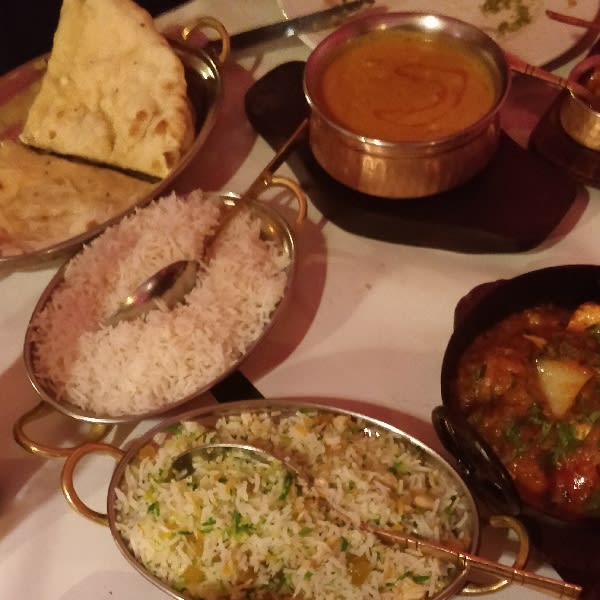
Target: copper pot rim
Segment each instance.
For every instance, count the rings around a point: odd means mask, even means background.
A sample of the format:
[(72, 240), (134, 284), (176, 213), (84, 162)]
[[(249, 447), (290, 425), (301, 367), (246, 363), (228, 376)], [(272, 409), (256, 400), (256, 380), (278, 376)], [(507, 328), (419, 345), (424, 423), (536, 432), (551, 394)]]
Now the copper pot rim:
[[(511, 87), (510, 69), (501, 48), (490, 36), (480, 29), (468, 23), (452, 17), (426, 12), (402, 12), (398, 11), (364, 16), (353, 20), (337, 29), (321, 41), (311, 53), (306, 63), (303, 79), (303, 88), (305, 97), (311, 111), (340, 136), (360, 143), (396, 151), (404, 148), (407, 152), (418, 153), (429, 150), (463, 145), (475, 137), (499, 116), (499, 112), (507, 98)], [(392, 141), (366, 136), (346, 128), (328, 116), (318, 100), (318, 94), (314, 88), (319, 80), (320, 72), (330, 56), (338, 51), (344, 44), (374, 31), (386, 31), (416, 24), (420, 28), (443, 33), (454, 27), (477, 37), (483, 48), (489, 48), (489, 54), (498, 71), (500, 86), (500, 91), (492, 107), (479, 119), (465, 128), (446, 136), (431, 140)], [(443, 27), (433, 28), (421, 27), (420, 22), (433, 18), (438, 23), (444, 23)]]

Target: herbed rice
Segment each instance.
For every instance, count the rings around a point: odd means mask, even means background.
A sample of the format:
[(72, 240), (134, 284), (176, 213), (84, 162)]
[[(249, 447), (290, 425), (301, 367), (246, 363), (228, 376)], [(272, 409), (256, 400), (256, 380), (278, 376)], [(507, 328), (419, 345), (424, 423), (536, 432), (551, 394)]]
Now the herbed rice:
[[(305, 599), (379, 599), (412, 600), (430, 598), (446, 586), (456, 572), (453, 565), (384, 543), (358, 525), (364, 522), (469, 550), (474, 517), (454, 478), (418, 448), (389, 431), (352, 416), (314, 409), (283, 412), (259, 409), (221, 416), (213, 430), (195, 421), (184, 421), (155, 436), (126, 468), (115, 492), (116, 526), (135, 557), (154, 575), (188, 597), (208, 600), (299, 597)], [(290, 458), (315, 480), (328, 502), (310, 493), (278, 463), (264, 464), (233, 451), (210, 460), (195, 458), (195, 473), (177, 481), (171, 470), (172, 459), (183, 451), (206, 442), (245, 442)], [(339, 520), (342, 513), (354, 519), (352, 523)]]
[(205, 387), (239, 359), (264, 330), (285, 291), (289, 258), (275, 244), (261, 240), (259, 218), (244, 210), (233, 219), (217, 239), (212, 258), (198, 273), (196, 285), (183, 302), (168, 311), (164, 305), (133, 321), (122, 321), (113, 327), (102, 324), (142, 281), (167, 264), (184, 259), (201, 259), (205, 244), (221, 218), (220, 199), (204, 197), (199, 190), (183, 198), (173, 194), (137, 211), (96, 238), (68, 263), (62, 284), (55, 289), (47, 303), (32, 319), (35, 376), (51, 389), (58, 400), (66, 400), (95, 414), (114, 416), (145, 413), (165, 407)]

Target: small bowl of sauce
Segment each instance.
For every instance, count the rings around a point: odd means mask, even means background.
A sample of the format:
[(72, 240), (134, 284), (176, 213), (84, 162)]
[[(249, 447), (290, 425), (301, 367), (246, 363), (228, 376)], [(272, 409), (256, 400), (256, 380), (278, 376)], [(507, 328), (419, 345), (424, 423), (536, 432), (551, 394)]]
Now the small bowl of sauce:
[(593, 107), (585, 100), (570, 92), (566, 93), (560, 106), (559, 115), (561, 125), (564, 131), (575, 141), (586, 148), (596, 151), (600, 150), (600, 112), (597, 107), (600, 102), (600, 56), (592, 55), (576, 65), (569, 75), (569, 79), (579, 82), (592, 92), (599, 100)]

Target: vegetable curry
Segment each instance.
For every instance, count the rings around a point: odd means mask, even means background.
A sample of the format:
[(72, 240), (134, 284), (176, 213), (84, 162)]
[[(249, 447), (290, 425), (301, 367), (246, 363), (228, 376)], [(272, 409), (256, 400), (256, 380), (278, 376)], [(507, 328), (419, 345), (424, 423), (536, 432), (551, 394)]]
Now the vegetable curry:
[(560, 518), (600, 516), (600, 304), (586, 303), (574, 310), (548, 305), (527, 309), (509, 316), (478, 337), (461, 357), (453, 387), (460, 409), (466, 414), (469, 421), (490, 444), (510, 473), (522, 498), (531, 505)]

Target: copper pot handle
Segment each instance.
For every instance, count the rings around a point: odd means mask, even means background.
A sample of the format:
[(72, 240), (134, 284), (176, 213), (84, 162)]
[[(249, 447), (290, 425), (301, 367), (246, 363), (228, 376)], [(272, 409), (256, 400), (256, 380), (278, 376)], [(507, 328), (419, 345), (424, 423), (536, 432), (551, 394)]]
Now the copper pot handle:
[(295, 181), (284, 176), (269, 175), (265, 181), (266, 187), (282, 187), (290, 190), (294, 195), (298, 203), (298, 208), (295, 223), (296, 225), (300, 225), (306, 217), (307, 209), (307, 201), (304, 192), (299, 184)]
[[(510, 529), (516, 533), (518, 540), (518, 550), (514, 561), (512, 567), (516, 569), (524, 569), (528, 559), (530, 550), (529, 536), (525, 528), (522, 523), (513, 517), (503, 515), (491, 516), (488, 523), (495, 528), (506, 528)], [(485, 585), (479, 585), (474, 583), (470, 583), (465, 586), (460, 593), (463, 595), (478, 595), (487, 594), (499, 591), (512, 582), (507, 578), (503, 578)]]
[(221, 42), (221, 50), (216, 60), (222, 65), (227, 61), (231, 52), (231, 48), (230, 37), (224, 25), (216, 18), (208, 16), (202, 16), (197, 19), (191, 24), (184, 27), (181, 32), (181, 38), (187, 42), (194, 31), (198, 29), (207, 28), (215, 30), (218, 34)]
[(499, 591), (507, 585), (514, 582), (558, 598), (579, 598), (583, 589), (578, 585), (538, 575), (534, 573), (523, 571), (528, 559), (530, 550), (529, 537), (525, 528), (521, 522), (514, 517), (503, 515), (489, 517), (489, 522), (492, 527), (499, 528), (507, 528), (516, 533), (520, 545), (512, 568), (512, 575), (487, 585), (479, 586), (471, 583), (464, 587), (460, 594), (469, 595), (480, 595)]
[(304, 119), (296, 129), (279, 149), (271, 160), (252, 183), (244, 195), (245, 197), (256, 198), (265, 190), (270, 187), (283, 187), (292, 191), (298, 202), (298, 213), (295, 221), (297, 225), (301, 224), (305, 219), (307, 211), (307, 202), (305, 194), (300, 185), (296, 182), (286, 177), (275, 175), (275, 172), (287, 158), (290, 153), (298, 142), (308, 134), (308, 119)]
[(125, 453), (117, 447), (102, 443), (90, 443), (74, 449), (65, 462), (63, 466), (61, 477), (61, 485), (64, 497), (70, 506), (77, 512), (90, 520), (103, 525), (108, 525), (108, 514), (94, 510), (85, 504), (76, 491), (74, 483), (74, 472), (77, 465), (82, 458), (87, 455), (93, 453), (99, 453), (112, 455), (118, 462)]
[(50, 446), (34, 440), (26, 434), (26, 426), (36, 419), (55, 412), (51, 406), (42, 401), (33, 408), (25, 413), (17, 419), (13, 426), (13, 436), (15, 440), (23, 449), (32, 454), (46, 458), (63, 458), (67, 457), (77, 448), (91, 441), (98, 441), (106, 435), (112, 426), (104, 423), (89, 423), (89, 431), (84, 441), (80, 444), (74, 447), (60, 447)]

